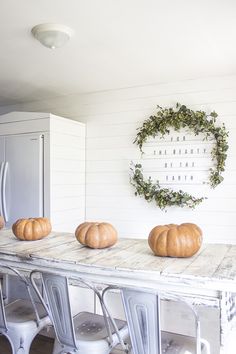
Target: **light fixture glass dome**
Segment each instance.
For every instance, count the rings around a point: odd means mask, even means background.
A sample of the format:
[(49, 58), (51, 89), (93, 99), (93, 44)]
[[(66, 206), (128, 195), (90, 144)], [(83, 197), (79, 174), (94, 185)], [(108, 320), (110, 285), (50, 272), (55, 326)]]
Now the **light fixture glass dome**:
[(40, 24), (33, 27), (31, 31), (33, 35), (36, 39), (40, 41), (40, 43), (49, 48), (52, 49), (58, 48), (64, 46), (69, 39), (70, 39), (73, 34), (73, 30), (70, 28), (66, 26), (58, 24), (52, 24), (49, 23), (45, 24)]

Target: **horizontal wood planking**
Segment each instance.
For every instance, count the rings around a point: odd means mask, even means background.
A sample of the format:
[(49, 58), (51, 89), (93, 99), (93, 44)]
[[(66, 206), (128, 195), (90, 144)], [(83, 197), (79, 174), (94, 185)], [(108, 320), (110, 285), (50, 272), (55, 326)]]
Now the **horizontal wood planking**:
[[(209, 323), (209, 309), (214, 310), (219, 309), (218, 289), (226, 291), (229, 287), (235, 287), (235, 278), (231, 276), (236, 272), (233, 263), (229, 266), (229, 272), (225, 274), (225, 261), (229, 259), (227, 252), (223, 258), (223, 251), (227, 246), (220, 247), (204, 245), (196, 256), (186, 259), (178, 259), (153, 256), (146, 242), (141, 240), (121, 240), (112, 248), (94, 250), (81, 246), (72, 234), (53, 233), (46, 238), (35, 242), (20, 242), (14, 238), (10, 230), (3, 230), (0, 241), (0, 252), (3, 263), (9, 264), (29, 272), (30, 269), (51, 269), (55, 272), (59, 269), (74, 277), (86, 277), (103, 284), (115, 284), (121, 286), (134, 286), (134, 281), (139, 288), (162, 289), (168, 291), (174, 290), (183, 295), (199, 309), (196, 305), (205, 305), (201, 320), (207, 317)], [(182, 316), (186, 327), (193, 328), (190, 324), (188, 311), (175, 303), (171, 309), (168, 301), (168, 308), (173, 316), (181, 322)], [(219, 332), (220, 317), (216, 317), (212, 323), (213, 327), (217, 328), (215, 336)], [(209, 257), (212, 261), (211, 267), (203, 267)], [(83, 306), (89, 305), (85, 294)], [(172, 326), (171, 330), (181, 331), (180, 326), (176, 329)], [(221, 271), (221, 259), (223, 266), (223, 275)], [(78, 298), (75, 291), (75, 304)], [(178, 313), (176, 318), (176, 308), (178, 308)], [(109, 299), (113, 302), (113, 296)], [(117, 303), (114, 307), (117, 311)], [(209, 298), (209, 291), (212, 295)], [(216, 341), (214, 336), (213, 341)]]
[[(27, 268), (28, 264), (40, 261), (41, 266), (47, 266), (45, 260), (49, 260), (48, 267), (54, 267), (56, 260), (58, 268), (65, 265), (64, 269), (71, 271), (79, 271), (81, 266), (85, 266), (88, 272), (92, 274), (96, 273), (100, 267), (99, 273), (105, 271), (105, 277), (108, 273), (111, 281), (111, 275), (123, 278), (126, 273), (132, 271), (129, 276), (135, 277), (141, 281), (144, 274), (146, 274), (146, 280), (155, 288), (159, 284), (152, 280), (157, 279), (167, 281), (176, 278), (178, 284), (187, 284), (206, 288), (227, 291), (226, 285), (235, 287), (235, 263), (229, 264), (229, 258), (235, 257), (236, 246), (224, 244), (220, 245), (214, 244), (204, 244), (197, 254), (193, 257), (185, 260), (168, 257), (155, 257), (149, 247), (145, 240), (133, 239), (120, 239), (114, 247), (103, 249), (91, 249), (80, 244), (72, 233), (58, 233), (52, 232), (49, 236), (42, 240), (35, 242), (29, 242), (23, 243), (16, 239), (11, 230), (3, 230), (0, 242), (0, 252), (2, 259), (17, 261), (17, 258), (23, 258), (22, 266)], [(8, 254), (14, 256), (14, 258), (7, 258)], [(224, 271), (228, 263), (228, 272)], [(105, 267), (110, 272), (106, 272)], [(119, 269), (120, 273), (115, 272)]]
[[(154, 111), (157, 104), (164, 104), (164, 99), (169, 101), (167, 105), (176, 103), (178, 97), (180, 102), (191, 104), (203, 104), (206, 110), (206, 105), (210, 106), (209, 102), (227, 100), (229, 96), (232, 101), (231, 93), (236, 87), (235, 81), (236, 75), (227, 75), (229, 76), (210, 77), (163, 83), (125, 88), (118, 90), (113, 90), (80, 95), (81, 94), (73, 94), (59, 97), (19, 104), (0, 107), (0, 114), (2, 114), (18, 110), (35, 112), (40, 111), (51, 112), (69, 118), (77, 119), (80, 121), (88, 122), (93, 115), (97, 116), (101, 114), (109, 115), (112, 112), (117, 111), (117, 101), (122, 102), (126, 102), (130, 100), (135, 101), (154, 97), (154, 105), (149, 106), (149, 111)], [(144, 112), (148, 110), (145, 107)], [(233, 110), (232, 115), (235, 115)]]
[(74, 120), (69, 120), (62, 117), (58, 117), (53, 115), (51, 117), (50, 123), (50, 127), (53, 132), (57, 133), (62, 134), (66, 137), (66, 135), (76, 136), (84, 138), (85, 134), (85, 129), (86, 129), (84, 124), (79, 122), (75, 122)]
[(84, 194), (79, 195), (66, 197), (59, 198), (61, 197), (54, 198), (51, 203), (51, 207), (53, 208), (54, 212), (66, 210), (77, 209), (84, 208)]
[[(136, 136), (137, 130), (133, 135), (109, 136), (103, 136), (88, 138), (87, 140), (87, 144), (92, 146), (96, 145), (97, 149), (106, 149), (107, 145), (108, 147), (109, 145), (111, 150), (117, 148), (115, 147), (120, 146), (120, 148), (130, 148), (135, 147), (139, 149), (137, 145), (133, 144)], [(201, 139), (194, 139), (194, 137), (192, 137), (192, 141), (188, 142), (186, 141), (184, 145), (180, 146), (183, 147), (187, 146), (186, 147), (190, 144), (193, 145), (195, 140), (199, 140), (198, 141), (195, 145), (204, 146), (205, 148), (205, 145), (210, 147), (210, 152), (213, 146), (213, 141), (209, 142), (199, 141)], [(166, 142), (169, 136), (165, 136), (165, 140), (156, 139), (154, 143), (155, 144), (159, 143), (160, 145), (158, 146), (162, 147), (164, 146), (173, 148), (173, 143), (171, 143), (167, 144)], [(228, 141), (229, 145), (233, 144), (234, 147), (234, 135), (232, 134), (236, 133), (236, 129), (232, 129), (229, 133)], [(143, 148), (143, 149), (145, 153), (145, 147), (147, 150), (148, 146), (149, 145), (145, 144)], [(178, 147), (178, 144), (176, 144), (176, 147)], [(174, 134), (177, 135), (177, 133)], [(141, 151), (140, 154), (141, 156)]]
[(67, 145), (63, 146), (64, 145), (54, 145), (55, 148), (54, 149), (53, 153), (55, 158), (58, 159), (70, 159), (75, 160), (73, 159), (83, 160), (84, 162), (85, 158), (85, 148), (84, 150), (82, 146), (81, 148), (71, 147)]
[[(95, 94), (87, 98), (87, 113), (84, 105), (84, 116), (87, 121), (87, 165), (86, 180), (87, 184), (86, 215), (88, 219), (106, 220), (112, 222), (118, 229), (120, 236), (145, 237), (154, 225), (166, 223), (190, 221), (197, 223), (203, 228), (205, 241), (214, 242), (229, 242), (236, 243), (233, 230), (236, 225), (236, 177), (236, 121), (234, 115), (236, 107), (236, 77), (232, 78), (210, 79), (200, 80), (183, 82), (178, 84), (154, 86), (122, 90), (111, 93)], [(132, 144), (138, 128), (146, 118), (156, 110), (156, 104), (167, 106), (173, 105), (177, 100), (193, 109), (201, 109), (208, 112), (215, 110), (219, 115), (217, 125), (224, 123), (229, 130), (229, 142), (230, 146), (224, 178), (224, 182), (214, 190), (204, 185), (179, 185), (178, 189), (182, 189), (196, 196), (208, 196), (207, 200), (197, 207), (194, 211), (183, 208), (170, 208), (166, 213), (160, 210), (152, 203), (148, 204), (142, 199), (134, 196), (134, 189), (129, 184), (129, 175), (130, 161), (141, 162), (139, 148)], [(155, 170), (155, 160), (148, 161), (150, 171)], [(172, 90), (176, 86), (176, 93)], [(150, 174), (155, 179), (154, 173)]]
[(235, 75), (231, 75), (227, 76), (215, 77), (210, 77), (188, 80), (155, 84), (142, 86), (138, 86), (120, 89), (121, 90), (112, 90), (105, 92), (106, 96), (104, 96), (104, 92), (97, 92), (92, 94), (88, 94), (83, 96), (83, 100), (81, 100), (80, 104), (84, 104), (91, 105), (91, 100), (94, 104), (103, 103), (109, 101), (113, 102), (119, 100), (129, 100), (138, 98), (153, 97), (157, 97), (175, 95), (181, 94), (188, 95), (194, 95), (194, 97), (198, 95), (204, 94), (204, 100), (207, 96), (210, 91), (218, 92), (219, 98), (222, 98), (221, 90), (225, 90), (225, 92), (232, 91), (235, 87)]
[(67, 144), (69, 144), (71, 148), (78, 148), (79, 145), (84, 151), (85, 147), (85, 134), (84, 136), (76, 135), (76, 131), (72, 134), (73, 133), (70, 134), (62, 132), (54, 132), (51, 134), (51, 138), (53, 145), (60, 146)]
[[(108, 209), (110, 210), (114, 208), (116, 215), (118, 215), (120, 206), (122, 204), (124, 197), (118, 195), (116, 196), (108, 195), (104, 198), (102, 198), (102, 194), (99, 196), (91, 196), (87, 195), (87, 204), (94, 205), (99, 204), (99, 209), (103, 210)], [(228, 204), (232, 202), (232, 198), (224, 198), (223, 200), (219, 198), (210, 198), (206, 200), (200, 205), (199, 205), (197, 210), (200, 212), (205, 212), (207, 211), (211, 213), (223, 213), (228, 209)], [(146, 204), (144, 200), (139, 197), (136, 198), (132, 195), (126, 197), (126, 205), (122, 208), (129, 212), (133, 210), (137, 210), (137, 213), (142, 211)], [(163, 213), (167, 213), (168, 217), (174, 211), (172, 207), (172, 212), (167, 210), (167, 212), (163, 211)], [(236, 208), (231, 210), (229, 214), (231, 215), (236, 212)], [(151, 203), (148, 209), (152, 211), (153, 209)], [(195, 210), (190, 211), (190, 215), (195, 214)], [(220, 204), (220, 209), (218, 208)], [(217, 221), (220, 222), (222, 221)]]
[[(236, 121), (235, 117), (236, 105), (236, 75), (218, 77), (209, 77), (170, 83), (165, 83), (80, 95), (73, 95), (1, 108), (0, 113), (19, 109), (31, 111), (48, 111), (87, 123), (87, 175), (86, 192), (88, 197), (87, 202), (87, 219), (99, 216), (99, 207), (107, 204), (108, 209), (114, 209), (112, 217), (108, 218), (119, 228), (120, 236), (135, 234), (141, 237), (148, 230), (153, 226), (165, 222), (167, 213), (170, 222), (187, 221), (194, 216), (204, 227), (205, 238), (212, 241), (224, 239), (235, 243), (234, 231), (236, 224), (235, 210), (236, 202), (236, 185), (229, 173), (236, 171)], [(193, 212), (191, 210), (171, 208), (168, 212), (164, 213), (151, 204), (147, 204), (144, 200), (135, 197), (133, 188), (129, 183), (129, 165), (131, 160), (139, 161), (140, 153), (137, 147), (132, 144), (138, 128), (145, 119), (156, 112), (156, 105), (169, 106), (173, 105), (178, 101), (194, 109), (201, 109), (207, 112), (214, 110), (219, 114), (217, 121), (222, 125), (223, 121), (230, 132), (230, 146), (225, 175), (225, 181), (214, 190), (210, 190), (205, 186), (198, 188), (183, 186), (183, 189), (193, 194), (197, 192), (209, 198)], [(120, 220), (119, 214), (115, 208), (118, 203), (121, 209), (125, 206), (127, 210), (125, 220)], [(142, 210), (142, 220), (134, 221), (132, 215)], [(229, 218), (227, 224), (220, 216), (221, 212), (225, 213), (229, 212)], [(59, 149), (57, 158), (68, 159), (64, 153), (63, 149)], [(150, 221), (150, 210), (154, 210), (154, 215)], [(110, 216), (110, 212), (102, 216)], [(217, 228), (213, 223), (217, 221)], [(107, 180), (113, 182), (108, 184)], [(121, 175), (122, 180), (118, 181)]]
[[(104, 184), (122, 184), (126, 182), (129, 177), (128, 173), (129, 171), (128, 169), (127, 171), (117, 172), (116, 173), (107, 171), (106, 170), (106, 174), (101, 172), (97, 173), (96, 172), (90, 173), (87, 174), (87, 183), (92, 184), (99, 184), (97, 185)], [(229, 170), (224, 173), (224, 179), (225, 179), (224, 183), (230, 185), (234, 185), (236, 178), (236, 170)], [(158, 179), (158, 175), (162, 175), (164, 173), (169, 170), (163, 169), (158, 171), (158, 173), (154, 166), (153, 169), (154, 170), (148, 169), (144, 171), (144, 175), (147, 179), (150, 175), (151, 176), (153, 180)], [(204, 182), (208, 182), (209, 173), (205, 172), (205, 177)], [(186, 170), (182, 169), (183, 173), (187, 173), (187, 168)], [(155, 160), (152, 160), (153, 164), (155, 164)], [(194, 170), (189, 169), (193, 172), (198, 170)], [(185, 187), (185, 184), (182, 184), (183, 188)], [(172, 171), (177, 171), (173, 169), (172, 169)], [(170, 183), (173, 185), (174, 182)], [(159, 180), (162, 177), (160, 176)]]
[(61, 222), (55, 223), (53, 225), (53, 230), (63, 232), (67, 231), (68, 232), (74, 233), (78, 225), (79, 225), (84, 222), (84, 216), (80, 217), (79, 217), (70, 220), (70, 224), (68, 226), (68, 223), (63, 223), (63, 219)]
[(85, 185), (85, 173), (83, 172), (76, 172), (72, 173), (71, 171), (54, 171), (51, 178), (52, 183), (56, 185), (64, 185), (64, 183), (68, 185), (68, 184), (72, 185), (76, 185), (80, 184), (81, 185)]
[(63, 232), (74, 232), (76, 227), (81, 223), (84, 222), (84, 217), (85, 205), (81, 199), (81, 204), (80, 208), (74, 208), (76, 209), (71, 208), (58, 211), (58, 210), (53, 212), (52, 222), (52, 226), (53, 230)]
[(79, 184), (75, 185), (68, 184), (64, 184), (63, 188), (59, 185), (53, 185), (51, 189), (51, 190), (54, 195), (55, 200), (58, 198), (75, 197), (84, 195), (84, 185)]
[[(226, 229), (229, 224), (231, 219), (234, 218), (235, 210), (230, 212), (228, 211), (223, 212), (221, 211), (197, 211), (190, 210), (185, 213), (182, 211), (181, 216), (178, 208), (171, 209), (166, 213), (162, 211), (161, 217), (158, 212), (152, 208), (150, 203), (147, 208), (148, 215), (144, 215), (143, 208), (135, 209), (135, 213), (131, 213), (133, 209), (129, 209), (124, 206), (123, 205), (122, 209), (118, 203), (116, 207), (92, 208), (87, 207), (87, 215), (89, 214), (91, 220), (95, 219), (105, 220), (106, 218), (109, 220), (111, 219), (119, 221), (125, 221), (127, 216), (125, 215), (129, 214), (129, 221), (134, 223), (138, 220), (139, 225), (141, 221), (147, 224), (155, 226), (155, 224), (165, 224), (174, 223), (193, 222), (199, 225), (206, 224), (203, 220), (205, 214), (208, 213), (208, 218), (207, 222), (210, 227), (210, 225), (217, 226), (225, 226)], [(160, 216), (161, 218), (161, 222), (159, 222)]]
[(50, 173), (51, 173), (51, 199), (52, 221), (54, 230), (62, 230), (72, 232), (78, 224), (78, 219), (83, 222), (85, 215), (85, 125), (71, 120), (53, 116), (51, 123), (52, 132), (50, 138), (50, 143), (51, 161), (52, 161)]
[[(97, 149), (94, 147), (90, 149), (88, 146), (87, 155), (87, 161), (94, 161), (115, 160), (126, 160), (130, 161), (133, 160), (137, 160), (141, 161), (141, 156), (140, 152), (137, 147), (133, 146), (129, 147), (116, 146), (118, 147), (111, 149), (109, 147), (106, 149)], [(226, 162), (226, 166), (228, 163), (229, 167), (233, 161), (234, 162), (236, 155), (233, 150), (233, 149), (232, 145), (230, 149), (229, 148), (228, 158)], [(232, 168), (235, 169), (235, 165), (233, 163)]]
[[(210, 97), (216, 91), (210, 92), (208, 91), (204, 93), (209, 96), (204, 100), (198, 97), (198, 93), (193, 93), (190, 95), (186, 94), (182, 95), (175, 94), (166, 96), (146, 97), (138, 97), (134, 99), (126, 100), (109, 101), (96, 104), (96, 105), (91, 101), (86, 113), (86, 106), (82, 107), (85, 117), (91, 116), (91, 117), (99, 115), (103, 117), (102, 122), (106, 122), (111, 114), (123, 114), (123, 119), (121, 118), (122, 122), (130, 111), (133, 117), (141, 117), (142, 114), (145, 118), (155, 113), (157, 109), (157, 104), (161, 106), (169, 106), (167, 105), (175, 106), (176, 102), (187, 104), (189, 108), (196, 110), (203, 110), (209, 113), (212, 111), (216, 111), (219, 116), (224, 116), (233, 115), (235, 111), (236, 103), (234, 99), (227, 100), (229, 99), (223, 96), (219, 99)], [(185, 102), (188, 101), (188, 104)]]
[[(88, 189), (86, 194), (90, 196), (101, 196), (107, 197), (105, 196), (113, 197), (119, 196), (123, 197), (123, 202), (126, 197), (132, 196), (136, 199), (140, 197), (135, 197), (134, 193), (135, 191), (133, 187), (131, 187), (129, 183), (121, 184), (107, 184), (103, 183), (98, 185), (94, 184), (91, 184), (89, 189)], [(207, 197), (216, 198), (223, 198), (236, 199), (236, 189), (231, 186), (223, 185), (216, 187), (218, 188), (210, 191), (208, 185), (203, 185), (199, 187), (198, 193), (200, 192)], [(185, 185), (185, 191), (191, 193), (193, 188)], [(195, 187), (194, 192), (196, 193), (197, 189)], [(146, 201), (144, 205), (147, 205)], [(198, 207), (195, 209), (198, 210)], [(128, 178), (127, 180), (126, 182), (128, 182)], [(216, 191), (217, 189), (217, 195)]]
[(51, 166), (53, 170), (58, 171), (68, 171), (83, 172), (85, 171), (85, 167), (84, 160), (76, 159), (77, 158), (72, 159), (60, 158), (55, 158), (52, 162)]
[[(131, 161), (130, 159), (111, 160), (107, 160), (87, 160), (86, 165), (87, 163), (87, 169), (89, 170), (89, 174), (98, 173), (105, 173), (103, 172), (112, 173), (116, 172), (120, 174), (129, 172)], [(153, 164), (153, 160), (151, 159), (142, 160), (138, 159), (132, 159), (132, 162), (135, 163), (142, 162), (143, 167), (145, 167), (145, 171), (157, 171), (163, 168), (164, 163), (164, 159), (155, 159), (155, 165)], [(230, 156), (229, 154), (227, 161), (226, 160), (227, 170), (223, 174), (224, 178), (231, 171), (236, 171), (232, 167), (231, 161), (233, 162), (236, 156)], [(211, 161), (203, 159), (199, 161), (199, 165), (205, 168), (207, 167), (211, 168)], [(164, 170), (173, 170), (169, 166)], [(180, 161), (184, 161), (184, 157), (183, 159), (176, 159), (175, 161), (179, 160)]]
[[(138, 121), (136, 117), (138, 116), (134, 115), (134, 119), (131, 119), (132, 115), (130, 113), (130, 123), (119, 121), (124, 119), (124, 113), (120, 113), (113, 122), (111, 121), (99, 122), (101, 123), (95, 121), (92, 125), (92, 122), (88, 122), (89, 128), (89, 134), (88, 141), (94, 138), (124, 136), (135, 136), (137, 132), (137, 128), (141, 127), (143, 122), (143, 114)], [(236, 128), (236, 121), (234, 115), (230, 116), (225, 116), (221, 115), (219, 118), (221, 122), (224, 122), (226, 126), (226, 129), (235, 130)]]

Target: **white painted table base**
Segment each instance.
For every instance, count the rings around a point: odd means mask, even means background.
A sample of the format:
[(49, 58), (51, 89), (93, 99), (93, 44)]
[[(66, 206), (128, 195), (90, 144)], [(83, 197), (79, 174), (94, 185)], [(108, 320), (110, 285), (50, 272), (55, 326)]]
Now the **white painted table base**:
[[(144, 289), (151, 289), (169, 291), (174, 291), (191, 299), (193, 303), (220, 308), (221, 312), (221, 340), (223, 344), (226, 327), (226, 318), (221, 301), (226, 291), (236, 292), (236, 246), (224, 244), (205, 244), (197, 254), (190, 258), (183, 259), (155, 257), (149, 248), (146, 240), (134, 239), (122, 239), (112, 248), (101, 250), (94, 250), (84, 247), (78, 243), (73, 234), (52, 232), (48, 237), (42, 240), (29, 242), (17, 240), (10, 230), (0, 230), (0, 263), (14, 267), (28, 272), (33, 269), (39, 269), (56, 270), (71, 277), (82, 277), (100, 284), (109, 284), (123, 286), (133, 286)], [(221, 353), (225, 352), (222, 347)]]

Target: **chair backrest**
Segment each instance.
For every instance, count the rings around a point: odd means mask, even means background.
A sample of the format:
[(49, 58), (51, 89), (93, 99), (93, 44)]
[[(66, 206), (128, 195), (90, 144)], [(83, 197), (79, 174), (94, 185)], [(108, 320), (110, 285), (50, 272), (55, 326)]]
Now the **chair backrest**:
[(161, 341), (159, 309), (160, 309), (160, 303), (159, 296), (155, 294), (143, 292), (138, 291), (130, 289), (122, 289), (122, 296), (125, 312), (130, 334), (132, 344), (133, 348), (135, 354), (161, 354)]
[[(24, 285), (28, 293), (29, 299), (31, 301), (32, 307), (35, 313), (37, 324), (39, 324), (40, 320), (40, 318), (35, 301), (32, 294), (31, 290), (31, 286), (29, 280), (17, 270), (11, 267), (12, 266), (7, 266), (0, 264), (0, 269), (8, 273), (10, 272), (11, 273), (18, 277), (18, 278)], [(6, 318), (4, 299), (2, 287), (2, 285), (0, 281), (0, 330), (3, 331), (7, 331), (7, 316)]]
[[(68, 280), (66, 276), (48, 272), (43, 272), (39, 270), (33, 270), (30, 275), (31, 283), (41, 301), (41, 302), (48, 313), (54, 326), (55, 331), (57, 338), (60, 343), (73, 351), (79, 348), (79, 343), (75, 338), (75, 332), (71, 308), (69, 294)], [(122, 347), (126, 350), (126, 347), (115, 322), (111, 316), (108, 309), (103, 300), (103, 298), (100, 293), (94, 285), (80, 278), (76, 278), (76, 282), (92, 290), (96, 295), (100, 302), (101, 307), (107, 332), (107, 338), (112, 348), (114, 339), (111, 332), (115, 332)], [(39, 293), (38, 287), (35, 281), (37, 273), (41, 276), (43, 284), (43, 290), (46, 296), (44, 298), (40, 292)]]
[[(160, 310), (160, 299), (164, 299), (184, 302), (191, 311), (193, 315), (195, 323), (196, 349), (196, 354), (201, 354), (201, 342), (205, 344), (205, 341), (200, 338), (200, 323), (199, 318), (193, 306), (180, 296), (166, 293), (165, 294), (145, 291), (135, 290), (137, 289), (122, 288), (121, 291), (124, 308), (129, 329), (133, 350), (135, 354), (158, 354), (162, 353), (161, 342)], [(207, 350), (208, 354), (209, 350)]]
[[(70, 347), (74, 350), (78, 349), (76, 345), (76, 342), (72, 315), (69, 296), (68, 281), (66, 277), (52, 273), (33, 271), (31, 274), (31, 281), (41, 301), (48, 313), (54, 326), (55, 331), (57, 338), (61, 344)], [(38, 290), (36, 283), (35, 285), (34, 274), (36, 272), (41, 274), (42, 279), (43, 283), (43, 289), (45, 292), (46, 298), (46, 302)]]
[(2, 288), (2, 284), (0, 280), (0, 333), (5, 332), (7, 331), (7, 327), (5, 311), (4, 304)]

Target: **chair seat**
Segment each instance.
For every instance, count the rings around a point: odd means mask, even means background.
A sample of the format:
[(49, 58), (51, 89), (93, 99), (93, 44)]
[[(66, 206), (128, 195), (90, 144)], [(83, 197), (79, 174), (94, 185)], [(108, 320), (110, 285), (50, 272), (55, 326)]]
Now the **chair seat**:
[[(31, 302), (27, 300), (24, 300), (20, 299), (15, 301), (14, 301), (6, 305), (5, 309), (8, 325), (10, 326), (11, 323), (25, 323), (31, 321), (35, 321), (36, 318), (34, 310)], [(40, 318), (46, 317), (48, 315), (47, 314), (42, 305), (37, 303), (36, 305)]]
[(162, 339), (162, 353), (165, 354), (196, 354), (196, 338), (194, 337), (166, 332), (162, 331), (161, 335)]
[[(107, 337), (108, 335), (105, 325), (104, 317), (101, 315), (91, 313), (87, 312), (81, 312), (74, 317), (74, 323), (76, 335), (76, 339), (88, 341), (101, 340)], [(126, 327), (126, 322), (124, 321), (115, 319), (116, 324), (119, 330), (122, 328)]]
[[(109, 348), (108, 335), (105, 325), (104, 317), (100, 315), (92, 313), (86, 312), (81, 312), (74, 317), (74, 323), (76, 339), (78, 341), (78, 345), (82, 353), (83, 352), (83, 348), (88, 350), (88, 346), (91, 354), (93, 349), (96, 351), (93, 353), (103, 353)], [(115, 319), (116, 324), (123, 339), (128, 337), (128, 328), (126, 323), (127, 322)], [(117, 335), (113, 332), (113, 339), (116, 344), (119, 342)]]
[[(110, 316), (109, 312), (104, 303), (102, 295), (94, 285), (80, 279), (81, 284), (94, 292), (98, 299), (101, 306), (101, 310), (105, 317), (92, 313), (86, 312), (82, 312), (72, 317), (73, 310), (71, 309), (69, 289), (68, 284), (69, 282), (67, 277), (53, 273), (41, 272), (34, 270), (30, 276), (31, 282), (33, 287), (45, 308), (49, 308), (56, 335), (56, 338), (54, 343), (53, 354), (71, 353), (82, 354), (109, 354), (114, 347), (119, 343), (121, 344), (123, 349), (126, 350), (126, 346), (123, 341), (128, 335), (128, 329), (126, 323), (122, 321), (115, 320)], [(44, 292), (47, 299), (47, 305), (45, 302), (35, 282), (36, 276), (39, 273), (42, 279)], [(117, 332), (114, 328), (114, 333), (108, 333), (110, 330), (110, 326), (108, 326), (108, 321), (114, 324), (116, 322)]]
[[(24, 285), (23, 291), (25, 299), (18, 299), (9, 303), (5, 303), (1, 286), (0, 289), (0, 334), (5, 336), (10, 343), (13, 354), (30, 354), (30, 347), (35, 337), (44, 327), (48, 326), (51, 322), (49, 317), (41, 304), (37, 303), (34, 299), (31, 287), (28, 279), (13, 268), (9, 266), (4, 266), (0, 265), (1, 268), (7, 269), (7, 275), (9, 270), (18, 278), (8, 279), (14, 285), (15, 293), (19, 292), (21, 295), (21, 286)], [(20, 285), (14, 281), (19, 278)]]
[[(111, 348), (110, 344), (108, 340), (108, 334), (105, 326), (105, 322), (103, 316), (97, 314), (86, 312), (81, 312), (73, 318), (76, 340), (77, 348), (76, 353), (79, 354), (89, 353), (90, 354), (108, 354), (111, 352)], [(117, 320), (115, 319), (117, 327), (119, 328), (119, 332), (120, 336), (124, 339), (128, 338), (129, 334), (127, 325), (125, 321)], [(61, 353), (62, 347), (56, 339), (54, 346), (53, 354)], [(113, 340), (113, 346), (115, 346), (120, 342), (115, 332), (112, 334)], [(68, 348), (68, 352), (74, 352), (69, 348)], [(63, 350), (67, 349), (65, 346)]]

